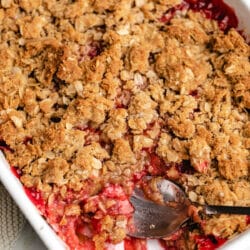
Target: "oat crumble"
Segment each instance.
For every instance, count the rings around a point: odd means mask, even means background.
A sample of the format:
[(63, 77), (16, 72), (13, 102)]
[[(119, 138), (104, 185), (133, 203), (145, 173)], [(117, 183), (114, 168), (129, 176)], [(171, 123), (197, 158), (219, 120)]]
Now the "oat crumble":
[[(249, 158), (250, 134), (249, 110), (250, 106), (250, 47), (234, 28), (222, 31), (215, 20), (208, 19), (201, 13), (190, 10), (181, 11), (164, 24), (167, 11), (179, 4), (181, 0), (79, 0), (75, 1), (65, 0), (2, 0), (0, 6), (0, 142), (9, 163), (20, 171), (20, 179), (25, 187), (40, 193), (44, 202), (38, 206), (42, 213), (62, 239), (73, 249), (103, 249), (107, 242), (120, 243), (126, 236), (127, 220), (133, 209), (128, 200), (134, 186), (144, 175), (163, 176), (175, 181), (183, 187), (191, 200), (201, 204), (250, 206)], [(195, 236), (200, 233), (228, 239), (249, 227), (245, 216), (215, 215), (204, 218), (205, 223), (198, 228), (184, 232), (176, 242), (176, 249), (193, 249), (197, 243)], [(173, 241), (169, 240), (165, 244), (172, 247)]]

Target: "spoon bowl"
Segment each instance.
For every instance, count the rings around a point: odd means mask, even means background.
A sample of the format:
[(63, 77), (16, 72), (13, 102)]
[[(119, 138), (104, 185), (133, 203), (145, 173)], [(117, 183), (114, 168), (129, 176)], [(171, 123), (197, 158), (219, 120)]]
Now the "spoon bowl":
[[(139, 188), (135, 188), (130, 200), (134, 208), (133, 216), (129, 222), (127, 235), (139, 238), (164, 238), (172, 234), (180, 228), (183, 224), (189, 220), (191, 216), (190, 211), (190, 206), (194, 207), (187, 197), (183, 190), (177, 185), (171, 181), (157, 177), (156, 189), (157, 187), (156, 194), (161, 197), (161, 202), (158, 203), (151, 200), (146, 197), (143, 190)], [(206, 205), (202, 207), (204, 213), (209, 214), (225, 213), (250, 215), (250, 207), (221, 206), (210, 206)], [(147, 177), (147, 180), (151, 180), (151, 177)]]
[[(176, 185), (168, 180), (163, 180), (159, 185), (159, 189), (163, 194), (164, 202), (168, 203), (171, 202), (171, 206), (167, 206), (162, 204), (158, 204), (146, 198), (142, 190), (137, 188), (135, 189), (133, 194), (130, 200), (134, 207), (135, 211), (133, 215), (133, 222), (131, 227), (129, 227), (129, 235), (134, 237), (141, 238), (161, 238), (167, 236), (177, 230), (185, 221), (189, 219), (188, 212), (188, 206), (186, 202), (185, 196), (182, 190)], [(173, 203), (177, 203), (174, 207)]]

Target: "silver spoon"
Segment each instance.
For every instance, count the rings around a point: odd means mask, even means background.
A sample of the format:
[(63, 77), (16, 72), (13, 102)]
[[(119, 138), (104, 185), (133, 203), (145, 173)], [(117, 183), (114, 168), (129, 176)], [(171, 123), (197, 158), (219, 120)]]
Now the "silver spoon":
[[(134, 207), (135, 211), (130, 221), (127, 234), (134, 237), (141, 238), (163, 238), (169, 236), (180, 228), (190, 217), (189, 208), (192, 203), (190, 202), (181, 188), (169, 180), (163, 179), (159, 179), (157, 182), (158, 194), (162, 195), (162, 198), (165, 204), (159, 204), (146, 198), (142, 189), (136, 188), (131, 196), (130, 201)], [(203, 211), (207, 214), (219, 214), (221, 213), (250, 215), (250, 207), (222, 206), (217, 206), (203, 205)]]

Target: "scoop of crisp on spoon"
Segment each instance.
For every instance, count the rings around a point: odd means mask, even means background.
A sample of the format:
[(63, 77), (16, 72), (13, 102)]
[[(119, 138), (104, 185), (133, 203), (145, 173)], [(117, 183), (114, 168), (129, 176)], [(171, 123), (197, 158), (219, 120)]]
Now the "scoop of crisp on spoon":
[[(190, 207), (194, 207), (180, 187), (168, 180), (161, 178), (155, 178), (154, 183), (154, 188), (149, 188), (150, 191), (146, 192), (139, 188), (135, 188), (130, 200), (135, 210), (133, 215), (129, 223), (127, 234), (134, 237), (141, 238), (163, 238), (169, 236), (181, 227), (191, 216)], [(241, 214), (250, 215), (250, 207), (220, 206), (211, 206), (205, 205), (202, 210), (207, 214), (227, 213), (230, 214)], [(148, 179), (152, 179), (149, 176)]]

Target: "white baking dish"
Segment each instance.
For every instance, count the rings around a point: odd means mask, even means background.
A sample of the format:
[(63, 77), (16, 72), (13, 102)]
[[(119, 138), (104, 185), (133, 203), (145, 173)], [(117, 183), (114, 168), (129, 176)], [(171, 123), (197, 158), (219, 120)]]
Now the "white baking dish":
[[(56, 234), (53, 230), (46, 222), (33, 204), (29, 199), (26, 194), (21, 184), (17, 178), (13, 174), (10, 169), (10, 168), (1, 151), (0, 152), (0, 179), (3, 184), (22, 211), (26, 217), (37, 233), (44, 242), (47, 247), (52, 250), (65, 250), (68, 248), (64, 243)], [(248, 41), (250, 42), (250, 0), (226, 0), (224, 1), (233, 7), (239, 19), (239, 29), (244, 31), (244, 33)], [(228, 242), (222, 247), (219, 249), (224, 250), (250, 250), (250, 229), (240, 235), (234, 239)], [(152, 240), (148, 240), (148, 250), (157, 250), (162, 248), (156, 241)], [(120, 250), (124, 249), (123, 243), (113, 246), (108, 247), (113, 250)]]

